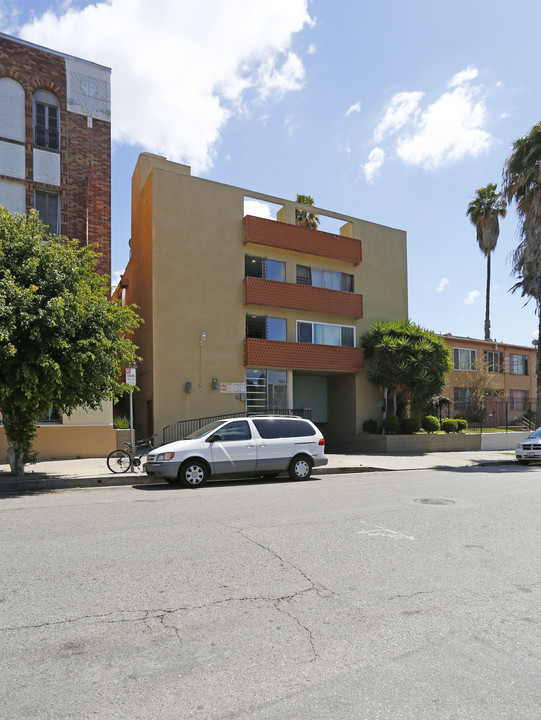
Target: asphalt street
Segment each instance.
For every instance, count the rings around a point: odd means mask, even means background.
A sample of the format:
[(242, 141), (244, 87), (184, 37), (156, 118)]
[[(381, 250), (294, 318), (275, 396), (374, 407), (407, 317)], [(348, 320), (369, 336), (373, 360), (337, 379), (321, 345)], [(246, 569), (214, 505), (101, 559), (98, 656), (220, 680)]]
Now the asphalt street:
[(0, 498), (0, 705), (3, 718), (173, 720), (305, 720), (467, 720), (538, 720), (541, 694), (539, 509), (541, 505), (540, 467), (498, 466), (318, 476), (306, 481), (215, 482), (196, 490), (157, 485), (94, 488), (4, 495)]

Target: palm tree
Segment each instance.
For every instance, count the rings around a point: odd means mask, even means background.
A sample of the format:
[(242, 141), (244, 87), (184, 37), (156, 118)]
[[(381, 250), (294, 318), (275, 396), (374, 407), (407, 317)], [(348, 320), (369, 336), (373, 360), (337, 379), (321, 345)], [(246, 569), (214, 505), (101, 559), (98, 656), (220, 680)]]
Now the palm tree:
[[(304, 210), (295, 209), (295, 220), (297, 225), (312, 229), (316, 229), (320, 222), (319, 218), (315, 213)], [(314, 199), (309, 195), (297, 194), (297, 202), (303, 203), (305, 205), (312, 206), (314, 203)]]
[(496, 191), (496, 184), (490, 184), (485, 187), (477, 189), (475, 199), (469, 203), (466, 214), (476, 229), (478, 245), (487, 259), (487, 278), (485, 324), (484, 328), (485, 340), (490, 340), (490, 316), (489, 312), (490, 298), (491, 252), (495, 249), (499, 234), (499, 217), (506, 217), (506, 203)]
[(513, 274), (519, 279), (513, 287), (511, 291), (521, 290), (521, 296), (535, 299), (539, 321), (537, 361), (537, 424), (541, 425), (541, 355), (539, 349), (539, 340), (541, 340), (541, 123), (536, 123), (528, 134), (513, 143), (513, 151), (507, 160), (504, 169), (504, 177), (503, 192), (508, 202), (515, 201), (519, 218), (519, 229), (521, 241), (512, 256), (513, 266)]

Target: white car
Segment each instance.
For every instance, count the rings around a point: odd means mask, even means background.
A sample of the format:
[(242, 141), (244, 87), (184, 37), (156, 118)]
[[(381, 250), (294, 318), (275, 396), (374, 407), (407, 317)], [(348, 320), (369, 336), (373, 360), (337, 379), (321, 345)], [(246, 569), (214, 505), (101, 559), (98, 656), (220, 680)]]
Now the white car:
[(325, 444), (323, 435), (311, 421), (299, 417), (287, 416), (249, 416), (241, 418), (219, 420), (205, 426), (182, 440), (170, 443), (155, 449), (148, 454), (145, 470), (149, 476), (161, 477), (173, 483), (178, 483), (187, 487), (201, 486), (210, 476), (255, 476), (260, 475), (275, 476), (281, 472), (287, 471), (292, 479), (309, 479), (313, 467), (319, 467), (327, 464), (328, 460), (324, 454)]
[(526, 464), (531, 461), (541, 461), (541, 427), (539, 427), (524, 440), (517, 444), (515, 451), (517, 461), (522, 464)]

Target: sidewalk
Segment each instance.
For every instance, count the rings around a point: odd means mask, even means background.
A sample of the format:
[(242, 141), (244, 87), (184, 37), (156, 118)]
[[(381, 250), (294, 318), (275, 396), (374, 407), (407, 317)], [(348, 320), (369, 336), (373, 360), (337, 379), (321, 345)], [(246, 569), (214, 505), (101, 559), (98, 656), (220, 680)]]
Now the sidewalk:
[[(9, 465), (0, 464), (0, 493), (108, 486), (152, 484), (163, 482), (146, 476), (145, 472), (114, 474), (108, 470), (105, 458), (46, 461), (26, 466), (26, 473), (23, 479), (15, 479), (9, 475)], [(497, 451), (485, 451), (442, 452), (414, 455), (328, 454), (329, 464), (322, 468), (317, 468), (312, 472), (316, 476), (330, 474), (431, 469), (440, 468), (455, 468), (507, 464), (515, 464), (514, 452), (509, 450)]]

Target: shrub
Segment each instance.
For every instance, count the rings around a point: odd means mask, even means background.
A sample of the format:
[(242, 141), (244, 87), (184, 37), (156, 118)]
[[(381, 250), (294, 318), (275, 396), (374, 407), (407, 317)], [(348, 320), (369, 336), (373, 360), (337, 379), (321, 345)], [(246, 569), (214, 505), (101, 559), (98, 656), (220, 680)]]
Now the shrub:
[(442, 430), (446, 433), (457, 432), (458, 430), (458, 423), (456, 419), (444, 419), (441, 425)]
[(129, 429), (130, 427), (130, 423), (129, 418), (128, 418), (124, 416), (119, 416), (114, 418), (113, 423), (113, 427), (116, 429)]
[(456, 431), (460, 432), (464, 430), (467, 430), (468, 426), (468, 422), (464, 419), (458, 418), (460, 419), (456, 419), (458, 430)]
[(436, 432), (440, 430), (440, 423), (437, 417), (428, 415), (423, 419), (421, 425), (424, 430), (428, 433)]
[(419, 431), (421, 426), (420, 422), (417, 418), (413, 417), (411, 418), (407, 418), (403, 419), (400, 425), (400, 432), (404, 434), (413, 434)]
[(365, 420), (362, 425), (362, 429), (363, 431), (368, 433), (375, 434), (378, 432), (378, 425), (377, 421), (371, 418), (372, 419)]
[(398, 417), (394, 415), (389, 415), (383, 422), (383, 428), (386, 434), (395, 434), (399, 431), (400, 423)]

